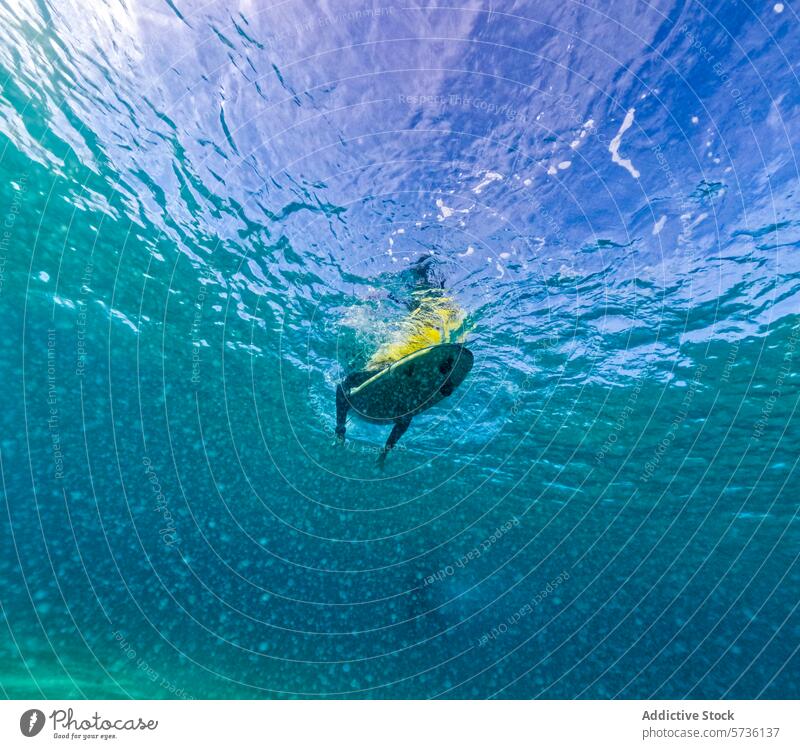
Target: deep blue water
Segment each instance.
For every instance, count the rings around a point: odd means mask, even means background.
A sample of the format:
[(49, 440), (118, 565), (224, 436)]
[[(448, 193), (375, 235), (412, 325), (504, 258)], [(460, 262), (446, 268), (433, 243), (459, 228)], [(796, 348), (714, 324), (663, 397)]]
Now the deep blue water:
[[(9, 0), (0, 6), (0, 211), (0, 292), (5, 406), (0, 413), (2, 478), (0, 688), (8, 697), (625, 697), (800, 697), (798, 454), (800, 375), (800, 224), (797, 207), (800, 102), (798, 18), (791, 3), (693, 2), (304, 3)], [(345, 449), (332, 446), (335, 382), (363, 363), (402, 317), (409, 265), (429, 253), (468, 319), (475, 369), (453, 396), (416, 419), (381, 473), (373, 463), (388, 429), (352, 420)]]

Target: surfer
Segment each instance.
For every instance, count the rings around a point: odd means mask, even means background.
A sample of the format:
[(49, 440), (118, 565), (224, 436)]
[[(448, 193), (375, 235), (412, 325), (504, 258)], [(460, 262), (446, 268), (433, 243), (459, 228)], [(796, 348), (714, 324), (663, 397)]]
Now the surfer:
[(362, 418), (379, 423), (394, 423), (391, 432), (378, 457), (378, 464), (383, 467), (386, 456), (407, 430), (414, 416), (450, 394), (465, 377), (472, 365), (472, 353), (461, 344), (452, 342), (464, 325), (465, 313), (445, 291), (443, 280), (435, 269), (433, 255), (420, 258), (409, 270), (413, 281), (410, 299), (404, 302), (410, 311), (396, 327), (392, 335), (371, 356), (364, 369), (348, 374), (336, 389), (336, 442), (344, 444), (347, 414), (351, 408)]

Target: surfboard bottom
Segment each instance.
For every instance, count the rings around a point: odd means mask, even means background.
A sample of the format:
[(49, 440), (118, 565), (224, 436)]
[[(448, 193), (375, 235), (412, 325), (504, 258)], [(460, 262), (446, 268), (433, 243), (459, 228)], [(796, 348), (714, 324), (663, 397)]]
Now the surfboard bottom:
[(363, 419), (380, 423), (409, 419), (433, 406), (452, 393), (463, 381), (471, 370), (474, 359), (472, 352), (461, 344), (439, 344), (412, 353), (379, 372), (345, 394), (351, 409)]

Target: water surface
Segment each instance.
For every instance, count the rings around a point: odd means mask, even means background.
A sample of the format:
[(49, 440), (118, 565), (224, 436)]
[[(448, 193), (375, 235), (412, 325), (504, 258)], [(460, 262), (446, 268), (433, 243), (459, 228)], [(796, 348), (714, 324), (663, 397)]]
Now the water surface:
[[(0, 687), (11, 698), (134, 697), (572, 698), (799, 697), (798, 418), (800, 338), (800, 224), (796, 218), (800, 108), (797, 20), (792, 5), (671, 2), (442, 3), (438, 7), (330, 2), (238, 3), (11, 0), (0, 7), (0, 204), (4, 220), (0, 256), (5, 407), (0, 415), (2, 485)], [(417, 418), (381, 474), (373, 464), (388, 429), (352, 421), (346, 450), (332, 447), (334, 385), (374, 351), (404, 312), (405, 268), (431, 252), (468, 319), (476, 366), (449, 401)]]

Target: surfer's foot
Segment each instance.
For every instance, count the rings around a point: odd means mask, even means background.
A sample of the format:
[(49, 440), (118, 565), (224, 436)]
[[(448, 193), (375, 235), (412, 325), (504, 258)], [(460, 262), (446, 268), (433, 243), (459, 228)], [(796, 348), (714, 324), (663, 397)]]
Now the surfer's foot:
[(385, 463), (387, 451), (381, 451), (378, 456), (376, 463), (377, 467), (382, 471), (385, 470)]

